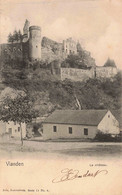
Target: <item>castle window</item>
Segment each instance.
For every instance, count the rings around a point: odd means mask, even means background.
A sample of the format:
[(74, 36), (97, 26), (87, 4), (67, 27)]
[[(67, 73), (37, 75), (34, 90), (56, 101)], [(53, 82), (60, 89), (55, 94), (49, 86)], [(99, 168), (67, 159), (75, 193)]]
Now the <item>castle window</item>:
[(36, 47), (37, 48), (38, 48), (37, 44)]
[(110, 118), (110, 115), (108, 115), (108, 118)]

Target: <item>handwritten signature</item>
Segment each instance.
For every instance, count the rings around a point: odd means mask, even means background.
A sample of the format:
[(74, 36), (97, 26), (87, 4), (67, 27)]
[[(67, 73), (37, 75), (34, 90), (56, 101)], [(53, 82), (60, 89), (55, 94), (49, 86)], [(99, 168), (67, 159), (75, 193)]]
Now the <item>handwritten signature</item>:
[(85, 174), (80, 174), (80, 172), (81, 171), (72, 169), (66, 168), (62, 170), (61, 171), (61, 175), (52, 180), (52, 183), (57, 183), (66, 181), (73, 180), (77, 178), (94, 177), (92, 178), (94, 178), (100, 174), (104, 174), (104, 175), (108, 174), (108, 171), (106, 170), (98, 170), (95, 172), (94, 173), (89, 171), (88, 169)]

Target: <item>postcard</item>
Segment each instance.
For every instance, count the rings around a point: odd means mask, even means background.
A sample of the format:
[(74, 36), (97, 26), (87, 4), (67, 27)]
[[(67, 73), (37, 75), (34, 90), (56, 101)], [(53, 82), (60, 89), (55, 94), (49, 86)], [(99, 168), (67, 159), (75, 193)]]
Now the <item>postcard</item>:
[(122, 125), (121, 121), (122, 111), (122, 93), (121, 89), (122, 69), (122, 54), (121, 50), (122, 40), (121, 32), (122, 4), (121, 0), (4, 0), (0, 0), (0, 195), (105, 195), (122, 195)]

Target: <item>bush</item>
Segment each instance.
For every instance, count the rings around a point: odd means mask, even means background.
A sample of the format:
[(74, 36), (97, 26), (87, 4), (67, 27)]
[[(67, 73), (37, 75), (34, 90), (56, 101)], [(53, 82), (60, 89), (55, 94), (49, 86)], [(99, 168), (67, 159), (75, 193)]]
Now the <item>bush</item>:
[(121, 135), (115, 135), (113, 138), (112, 134), (108, 133), (104, 133), (100, 131), (99, 130), (94, 139), (94, 141), (105, 142), (121, 142), (122, 140), (122, 139)]

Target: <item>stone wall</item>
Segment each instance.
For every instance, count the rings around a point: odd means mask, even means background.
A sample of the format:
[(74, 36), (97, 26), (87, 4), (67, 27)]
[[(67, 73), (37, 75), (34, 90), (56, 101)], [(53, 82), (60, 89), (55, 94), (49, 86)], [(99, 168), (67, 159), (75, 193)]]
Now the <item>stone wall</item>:
[(109, 78), (114, 77), (117, 73), (117, 68), (115, 67), (96, 67), (96, 77), (99, 78)]
[(43, 61), (47, 61), (49, 63), (55, 60), (59, 60), (61, 61), (66, 58), (66, 57), (63, 51), (62, 46), (63, 48), (62, 43), (59, 43), (50, 39), (46, 37), (43, 37), (42, 40), (42, 44), (41, 42), (42, 48), (42, 59)]
[(90, 78), (110, 78), (114, 77), (117, 73), (118, 72), (116, 67), (97, 67), (95, 68), (87, 69), (83, 69), (67, 68), (61, 68), (61, 80), (69, 79), (73, 81), (84, 81)]
[(23, 54), (22, 49), (23, 51), (22, 44), (23, 43), (12, 43), (14, 44), (10, 43), (12, 44), (1, 44), (0, 47), (0, 53), (1, 61), (6, 61), (11, 59), (15, 60), (13, 59), (21, 59), (23, 58)]
[(69, 79), (75, 81), (82, 81), (86, 80), (90, 78), (94, 78), (94, 69), (91, 68), (90, 70), (85, 69), (81, 69), (67, 68), (61, 68), (61, 80)]

